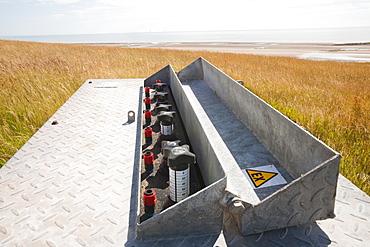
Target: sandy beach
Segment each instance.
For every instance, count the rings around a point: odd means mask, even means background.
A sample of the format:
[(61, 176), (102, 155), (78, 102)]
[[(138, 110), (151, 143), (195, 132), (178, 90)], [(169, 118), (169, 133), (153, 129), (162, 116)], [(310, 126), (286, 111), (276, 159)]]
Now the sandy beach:
[(370, 44), (351, 44), (305, 43), (252, 43), (230, 42), (181, 42), (173, 43), (169, 42), (167, 43), (114, 43), (84, 44), (87, 45), (98, 45), (116, 47), (139, 48), (153, 48), (168, 49), (183, 50), (202, 51), (219, 52), (236, 53), (251, 54), (273, 56), (282, 56), (295, 57), (303, 59), (320, 60), (330, 60), (356, 62), (370, 62)]

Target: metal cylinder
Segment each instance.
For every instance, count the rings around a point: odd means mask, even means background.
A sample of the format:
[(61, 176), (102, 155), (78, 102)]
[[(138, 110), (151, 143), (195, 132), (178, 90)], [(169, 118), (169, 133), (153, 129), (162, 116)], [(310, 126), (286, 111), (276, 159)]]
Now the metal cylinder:
[(150, 125), (151, 124), (151, 120), (152, 114), (151, 110), (145, 110), (144, 113), (145, 119), (145, 123), (146, 125)]
[(155, 214), (156, 195), (156, 191), (152, 189), (148, 189), (143, 192), (143, 193), (144, 211), (146, 216), (151, 217)]
[(144, 130), (145, 141), (146, 145), (151, 145), (152, 143), (152, 128), (150, 127), (146, 127)]
[(153, 172), (154, 156), (153, 152), (149, 151), (146, 151), (144, 154), (144, 158), (145, 172), (147, 173), (151, 173)]
[(146, 110), (150, 110), (151, 106), (151, 99), (148, 97), (144, 99), (145, 106)]
[(180, 147), (174, 147), (171, 151), (171, 153), (168, 159), (169, 170), (170, 186), (170, 193), (169, 198), (174, 202), (178, 202), (184, 199), (189, 196), (190, 190), (190, 164), (195, 164), (195, 155), (189, 152), (189, 146), (188, 145)]
[(172, 168), (169, 169), (170, 189), (170, 199), (175, 202), (178, 202), (184, 199), (189, 196), (189, 164), (183, 164), (184, 166), (184, 170), (177, 171)]
[(165, 121), (161, 121), (163, 122), (160, 122), (161, 132), (160, 132), (162, 137), (163, 137), (165, 140), (167, 136), (171, 136), (173, 133), (173, 124), (169, 122)]
[(161, 133), (161, 137), (164, 141), (165, 140), (173, 139), (175, 135), (174, 132), (174, 127), (173, 122), (174, 124), (174, 119), (175, 115), (176, 115), (174, 111), (169, 112), (161, 111), (157, 116), (157, 118), (160, 122)]
[(146, 98), (150, 98), (150, 87), (145, 87), (145, 96)]

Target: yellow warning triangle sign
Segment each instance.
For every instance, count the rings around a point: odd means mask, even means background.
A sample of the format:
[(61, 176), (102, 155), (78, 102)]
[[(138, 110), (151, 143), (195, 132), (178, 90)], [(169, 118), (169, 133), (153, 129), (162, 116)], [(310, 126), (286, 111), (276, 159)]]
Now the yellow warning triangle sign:
[(277, 175), (279, 174), (275, 172), (270, 172), (255, 170), (246, 169), (246, 171), (249, 177), (253, 183), (256, 188), (257, 188), (265, 183)]

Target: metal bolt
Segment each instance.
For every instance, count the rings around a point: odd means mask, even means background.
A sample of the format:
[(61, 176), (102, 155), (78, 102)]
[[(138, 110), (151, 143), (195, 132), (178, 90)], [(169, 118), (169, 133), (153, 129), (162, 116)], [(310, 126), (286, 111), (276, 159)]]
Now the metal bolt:
[(240, 200), (233, 200), (229, 206), (228, 207), (230, 212), (235, 215), (241, 215), (245, 208), (243, 204)]

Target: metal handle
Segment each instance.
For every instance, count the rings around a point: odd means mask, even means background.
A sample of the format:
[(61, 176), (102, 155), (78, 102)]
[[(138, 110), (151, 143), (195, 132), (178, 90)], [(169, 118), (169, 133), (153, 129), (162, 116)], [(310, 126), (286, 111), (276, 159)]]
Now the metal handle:
[(133, 122), (135, 121), (135, 112), (133, 111), (129, 111), (128, 114), (128, 121), (126, 122), (130, 122), (128, 123)]

